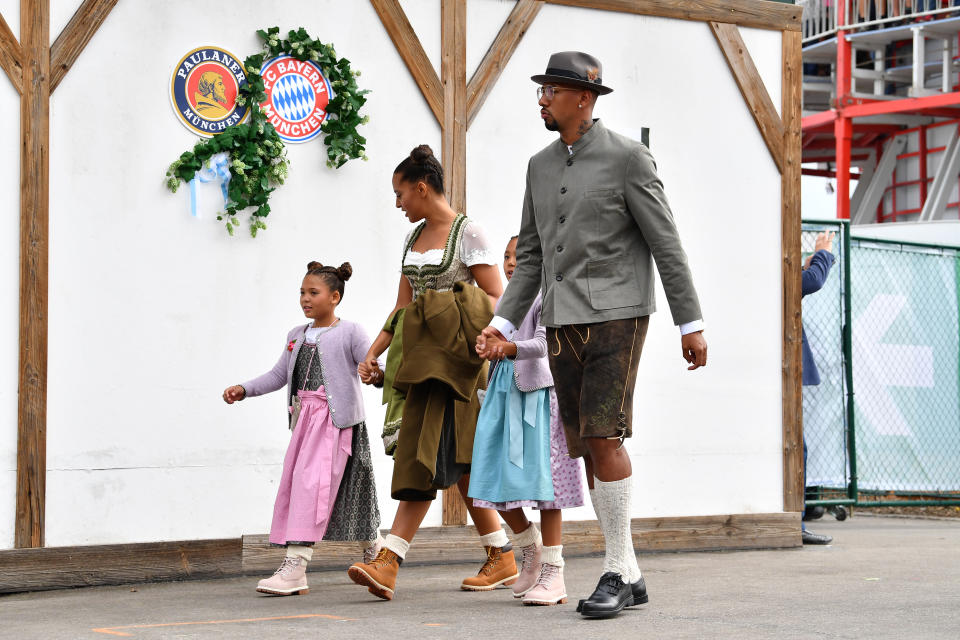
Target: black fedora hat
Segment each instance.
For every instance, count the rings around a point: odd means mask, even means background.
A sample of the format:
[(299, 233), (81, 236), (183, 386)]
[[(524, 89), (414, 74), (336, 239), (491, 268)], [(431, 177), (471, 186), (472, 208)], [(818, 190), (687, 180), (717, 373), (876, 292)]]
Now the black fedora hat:
[(602, 65), (598, 59), (588, 54), (574, 51), (554, 53), (550, 56), (545, 73), (541, 75), (535, 75), (530, 78), (538, 84), (556, 82), (592, 90), (601, 95), (609, 94), (613, 89), (602, 85)]

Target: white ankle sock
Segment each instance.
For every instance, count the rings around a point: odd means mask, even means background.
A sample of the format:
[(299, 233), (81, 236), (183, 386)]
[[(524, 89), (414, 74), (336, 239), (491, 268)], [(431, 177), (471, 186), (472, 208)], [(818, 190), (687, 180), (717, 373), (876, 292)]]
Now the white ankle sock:
[(399, 558), (403, 559), (410, 548), (410, 543), (398, 536), (389, 533), (384, 540), (383, 547), (389, 549), (395, 553)]
[(378, 533), (376, 539), (364, 541), (359, 541), (359, 547), (361, 551), (377, 546), (378, 542), (382, 549), (384, 541), (383, 537)]
[(286, 556), (289, 557), (297, 557), (303, 560), (304, 564), (309, 563), (312, 558), (313, 552), (313, 547), (302, 545), (294, 545), (287, 545)]
[(629, 476), (624, 479), (611, 482), (605, 482), (595, 479), (594, 499), (602, 530), (604, 534), (606, 550), (603, 571), (610, 571), (620, 574), (625, 583), (633, 583), (640, 579), (641, 573), (637, 563), (630, 527), (631, 520), (630, 515), (632, 491), (632, 480)]
[(521, 532), (513, 534), (513, 543), (516, 548), (521, 548), (535, 544), (538, 545), (542, 545), (542, 537), (539, 530), (535, 524), (531, 522), (528, 527)]
[(543, 546), (541, 549), (541, 563), (554, 565), (563, 568), (565, 565), (562, 555), (562, 545), (557, 545), (555, 546)]
[(480, 536), (480, 540), (483, 546), (488, 547), (502, 547), (507, 545), (509, 541), (505, 532), (502, 528), (485, 535)]

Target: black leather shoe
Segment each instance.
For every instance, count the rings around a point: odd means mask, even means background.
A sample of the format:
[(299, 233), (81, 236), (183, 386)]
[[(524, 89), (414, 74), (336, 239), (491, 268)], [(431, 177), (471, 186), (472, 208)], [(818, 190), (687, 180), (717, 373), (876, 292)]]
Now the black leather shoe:
[[(647, 603), (649, 600), (644, 579), (642, 576), (639, 580), (630, 585), (633, 596), (633, 600), (624, 606), (629, 607)], [(586, 599), (579, 599), (576, 611), (578, 613), (582, 611), (583, 604)]]
[(832, 537), (824, 534), (817, 534), (811, 531), (803, 530), (802, 533), (802, 543), (805, 545), (826, 545), (832, 543)]
[(580, 608), (581, 614), (586, 617), (597, 618), (606, 618), (615, 616), (625, 607), (634, 601), (632, 585), (624, 583), (620, 575), (613, 572), (608, 572), (602, 575), (595, 590), (591, 596), (585, 600)]

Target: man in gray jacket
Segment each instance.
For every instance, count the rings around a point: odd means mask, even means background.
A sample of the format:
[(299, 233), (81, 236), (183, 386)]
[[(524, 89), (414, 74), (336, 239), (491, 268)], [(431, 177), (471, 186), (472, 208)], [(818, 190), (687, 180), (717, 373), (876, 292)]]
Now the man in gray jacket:
[(577, 608), (586, 617), (612, 617), (625, 607), (648, 602), (646, 588), (636, 560), (630, 530), (632, 468), (622, 441), (632, 435), (632, 406), (638, 365), (650, 314), (655, 311), (653, 260), (657, 266), (675, 323), (680, 326), (682, 353), (691, 370), (706, 365), (707, 351), (700, 308), (685, 255), (650, 152), (644, 145), (607, 129), (591, 115), (598, 96), (613, 91), (602, 84), (602, 66), (596, 58), (576, 51), (552, 54), (544, 74), (534, 76), (544, 126), (561, 136), (529, 160), (515, 272), (501, 301), (498, 314), (478, 339), (477, 352), (488, 353), (487, 341), (507, 340), (520, 323), (541, 288), (543, 292), (542, 323), (548, 327), (548, 352), (570, 456), (584, 457), (591, 497), (605, 540), (606, 552), (602, 576), (594, 593)]

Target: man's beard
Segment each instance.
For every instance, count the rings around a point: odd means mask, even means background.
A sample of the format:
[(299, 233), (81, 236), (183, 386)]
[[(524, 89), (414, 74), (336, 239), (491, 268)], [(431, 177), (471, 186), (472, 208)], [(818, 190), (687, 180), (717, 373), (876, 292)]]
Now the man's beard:
[(559, 128), (555, 120), (549, 120), (545, 119), (544, 124), (545, 128), (550, 131), (558, 131)]

